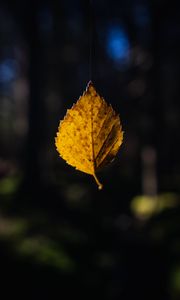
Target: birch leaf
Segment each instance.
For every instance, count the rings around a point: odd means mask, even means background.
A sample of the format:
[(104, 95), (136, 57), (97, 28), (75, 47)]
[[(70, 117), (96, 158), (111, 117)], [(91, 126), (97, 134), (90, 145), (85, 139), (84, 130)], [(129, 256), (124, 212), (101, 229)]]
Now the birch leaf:
[(69, 111), (68, 109), (66, 115), (60, 122), (56, 138), (55, 139), (55, 143), (57, 150), (62, 158), (70, 165), (83, 172), (93, 175), (98, 185), (99, 190), (103, 188), (95, 173), (112, 161), (116, 155), (123, 140), (123, 133), (120, 121), (119, 115), (113, 110), (112, 106), (107, 104), (103, 98), (96, 92), (95, 88), (90, 81), (87, 86), (86, 90), (76, 103), (72, 107)]

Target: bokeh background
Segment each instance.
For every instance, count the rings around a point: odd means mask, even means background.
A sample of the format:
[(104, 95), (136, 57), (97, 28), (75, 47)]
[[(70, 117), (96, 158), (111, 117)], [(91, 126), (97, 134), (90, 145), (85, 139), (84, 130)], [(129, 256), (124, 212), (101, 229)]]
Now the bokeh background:
[[(6, 293), (5, 299), (12, 295), (32, 299), (41, 299), (46, 296), (50, 299), (69, 299), (73, 297), (85, 299), (144, 299), (180, 300), (180, 158), (179, 133), (180, 129), (179, 112), (180, 88), (180, 24), (178, 2), (161, 0), (138, 0), (114, 1), (55, 0), (33, 1), (8, 0), (0, 2), (0, 250), (1, 294)], [(59, 121), (82, 93), (91, 78), (97, 90), (120, 114), (124, 132), (124, 142), (115, 161), (98, 175), (105, 188), (99, 191), (92, 177), (75, 170), (64, 162), (58, 155), (55, 148), (54, 141)]]

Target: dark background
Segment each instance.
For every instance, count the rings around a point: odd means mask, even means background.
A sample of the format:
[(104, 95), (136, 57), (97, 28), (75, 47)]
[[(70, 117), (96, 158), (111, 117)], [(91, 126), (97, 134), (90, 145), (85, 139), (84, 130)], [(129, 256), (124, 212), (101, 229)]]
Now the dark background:
[[(0, 2), (0, 249), (1, 295), (5, 292), (5, 299), (12, 295), (19, 298), (41, 299), (47, 296), (50, 299), (69, 299), (73, 297), (85, 299), (155, 299), (180, 299), (180, 207), (179, 203), (180, 181), (179, 139), (180, 59), (180, 27), (178, 2), (161, 0), (91, 1), (76, 0), (26, 1), (7, 1)], [(124, 141), (115, 161), (98, 175), (104, 185), (104, 189), (99, 191), (92, 177), (76, 170), (65, 163), (56, 152), (54, 141), (60, 119), (84, 91), (90, 78), (97, 90), (120, 115), (124, 132)]]

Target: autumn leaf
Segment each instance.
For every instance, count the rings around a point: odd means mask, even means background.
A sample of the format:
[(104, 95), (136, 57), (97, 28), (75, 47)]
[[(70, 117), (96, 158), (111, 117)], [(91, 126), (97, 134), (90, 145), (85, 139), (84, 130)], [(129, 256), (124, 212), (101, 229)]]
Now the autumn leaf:
[(91, 82), (89, 82), (85, 91), (76, 104), (73, 105), (71, 109), (67, 111), (66, 115), (60, 123), (55, 141), (56, 148), (62, 158), (70, 165), (83, 172), (93, 175), (98, 185), (99, 189), (102, 189), (102, 185), (99, 181), (96, 175), (97, 171), (98, 171), (112, 161), (116, 155), (123, 140), (123, 134), (119, 116), (112, 108), (112, 106), (107, 104), (103, 98), (96, 92), (95, 88)]

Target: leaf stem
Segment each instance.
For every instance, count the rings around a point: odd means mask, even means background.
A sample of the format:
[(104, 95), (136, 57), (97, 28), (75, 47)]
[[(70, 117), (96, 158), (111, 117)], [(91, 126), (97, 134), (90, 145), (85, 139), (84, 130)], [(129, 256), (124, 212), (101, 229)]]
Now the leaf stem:
[(95, 173), (94, 172), (93, 176), (98, 186), (98, 188), (100, 191), (103, 187), (103, 186), (99, 181)]

